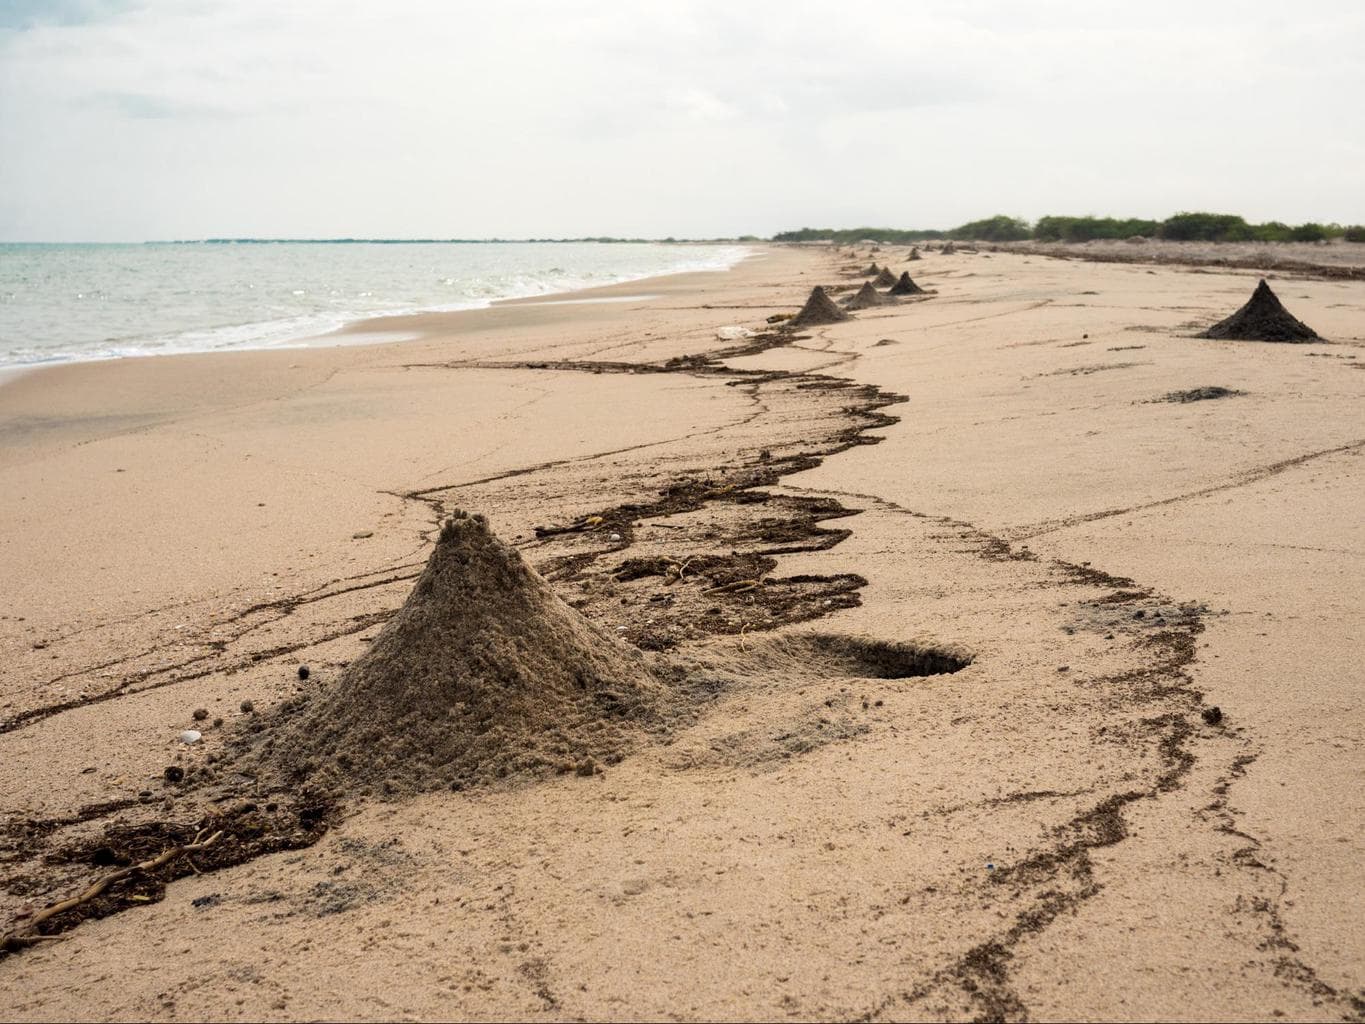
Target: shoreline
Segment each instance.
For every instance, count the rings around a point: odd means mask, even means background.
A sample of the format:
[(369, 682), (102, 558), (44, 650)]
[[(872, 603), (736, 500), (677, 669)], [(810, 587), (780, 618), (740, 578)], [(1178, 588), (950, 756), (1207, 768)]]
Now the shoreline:
[[(573, 298), (620, 286), (694, 274), (723, 274), (760, 255), (763, 249), (756, 242), (733, 246), (744, 251), (729, 266), (700, 269), (675, 270), (657, 274), (629, 275), (608, 283), (555, 291), (510, 296), (454, 306), (432, 306), (384, 312), (378, 311), (352, 317), (337, 317), (338, 323), (329, 329), (261, 344), (103, 356), (96, 355), (24, 364), (0, 365), (0, 389), (14, 375), (47, 370), (65, 366), (182, 356), (214, 355), (247, 352), (286, 352), (348, 344), (343, 341), (329, 343), (329, 339), (360, 333), (370, 333), (364, 326), (379, 321), (476, 312), (509, 304), (547, 302), (578, 302), (607, 301), (588, 298)], [(266, 326), (280, 321), (263, 321), (258, 323), (226, 325), (220, 327), (187, 329), (183, 334)], [(327, 314), (308, 314), (321, 317)], [(365, 344), (383, 342), (359, 342)]]

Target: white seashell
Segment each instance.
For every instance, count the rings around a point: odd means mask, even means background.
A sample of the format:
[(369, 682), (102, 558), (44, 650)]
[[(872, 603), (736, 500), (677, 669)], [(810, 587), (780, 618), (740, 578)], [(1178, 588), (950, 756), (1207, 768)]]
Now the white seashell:
[(179, 741), (187, 745), (192, 745), (199, 742), (202, 738), (202, 734), (198, 731), (194, 730), (185, 730), (180, 733), (178, 737)]

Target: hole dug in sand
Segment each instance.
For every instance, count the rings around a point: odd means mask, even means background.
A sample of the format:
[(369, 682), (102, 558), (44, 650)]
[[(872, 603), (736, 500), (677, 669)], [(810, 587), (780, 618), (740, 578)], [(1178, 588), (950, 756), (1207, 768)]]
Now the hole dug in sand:
[(800, 674), (872, 679), (904, 679), (955, 673), (973, 663), (973, 654), (954, 647), (933, 647), (907, 642), (884, 641), (860, 636), (819, 633), (807, 633), (771, 639), (754, 647), (750, 655), (754, 667), (778, 668), (783, 661), (799, 667)]

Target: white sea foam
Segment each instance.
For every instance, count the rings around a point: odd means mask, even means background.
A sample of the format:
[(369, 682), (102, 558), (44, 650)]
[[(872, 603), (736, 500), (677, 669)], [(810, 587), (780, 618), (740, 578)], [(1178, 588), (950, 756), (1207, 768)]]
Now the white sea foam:
[(664, 274), (728, 269), (750, 254), (743, 246), (612, 243), (272, 243), (268, 244), (0, 245), (0, 367), (181, 353), (336, 344), (344, 339), (326, 336), (346, 325), (373, 317), (482, 308), (498, 300), (534, 297), (647, 279)]

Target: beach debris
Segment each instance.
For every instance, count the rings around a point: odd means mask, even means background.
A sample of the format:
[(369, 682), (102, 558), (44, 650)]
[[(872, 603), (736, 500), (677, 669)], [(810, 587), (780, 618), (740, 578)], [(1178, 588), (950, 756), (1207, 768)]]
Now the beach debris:
[(859, 310), (886, 304), (886, 299), (877, 291), (872, 282), (868, 281), (864, 283), (861, 289), (854, 295), (844, 300), (843, 305), (849, 310)]
[(605, 520), (602, 516), (594, 515), (583, 518), (565, 526), (534, 526), (534, 533), (539, 538), (586, 531), (594, 528), (603, 524)]
[(178, 784), (184, 780), (185, 773), (182, 767), (175, 765), (171, 765), (164, 768), (163, 777), (168, 784)]
[(889, 287), (895, 284), (897, 279), (895, 274), (888, 267), (884, 267), (879, 272), (874, 279), (872, 283), (878, 287)]
[(787, 322), (792, 326), (797, 327), (826, 325), (844, 321), (851, 318), (837, 306), (821, 286), (815, 286), (801, 311)]
[(789, 320), (793, 317), (793, 314), (787, 313), (781, 313), (768, 316), (765, 321), (766, 323), (773, 324)]
[(244, 713), (252, 713), (254, 710), (254, 705), (252, 701), (248, 699), (240, 702), (239, 707), (240, 711)]
[(922, 258), (918, 247), (912, 247), (912, 248), (907, 256), (907, 261), (917, 261)]
[(1185, 403), (1243, 395), (1244, 391), (1220, 386), (1206, 386), (1187, 390), (1176, 391), (1165, 394), (1159, 401), (1177, 403)]
[(198, 721), (203, 721), (209, 718), (209, 711), (204, 708), (198, 708), (193, 711), (192, 716), (193, 720)]
[(898, 280), (894, 282), (888, 293), (892, 296), (900, 296), (920, 294), (924, 294), (925, 290), (916, 284), (907, 272), (903, 272)]
[(196, 730), (183, 730), (177, 737), (180, 742), (186, 745), (192, 745), (201, 741), (202, 737), (202, 733)]
[(360, 531), (352, 534), (352, 539), (366, 539), (374, 536), (373, 531)]
[(297, 675), (300, 680), (307, 680), (311, 674), (309, 666), (305, 665), (300, 665), (297, 670)]
[(715, 335), (718, 340), (730, 341), (746, 339), (754, 336), (755, 332), (742, 326), (736, 325), (729, 325), (720, 327), (716, 330)]
[(1209, 725), (1217, 725), (1221, 723), (1223, 719), (1223, 714), (1219, 706), (1212, 706), (1202, 710), (1201, 716), (1204, 722)]
[(115, 883), (136, 874), (150, 873), (181, 856), (210, 848), (223, 836), (222, 830), (209, 835), (206, 830), (198, 833), (191, 843), (171, 847), (155, 857), (124, 867), (104, 876), (79, 895), (54, 903), (33, 915), (27, 921), (25, 927), (0, 937), (0, 952), (13, 953), (45, 941), (59, 940), (61, 936), (40, 933), (39, 926), (57, 916), (93, 900)]
[(362, 655), (345, 668), (334, 685), (295, 697), (263, 717), (264, 729), (243, 735), (232, 768), (274, 777), (280, 787), (327, 793), (355, 792), (391, 796), (491, 781), (516, 773), (567, 772), (586, 759), (614, 764), (636, 733), (634, 723), (652, 717), (665, 692), (640, 652), (612, 637), (570, 608), (512, 547), (495, 537), (484, 518), (457, 511), (444, 523), (424, 571), (405, 602)]
[(1286, 310), (1265, 280), (1261, 279), (1250, 300), (1230, 316), (1210, 327), (1198, 336), (1203, 338), (1233, 340), (1246, 340), (1293, 343), (1320, 340), (1316, 332), (1293, 316)]

